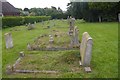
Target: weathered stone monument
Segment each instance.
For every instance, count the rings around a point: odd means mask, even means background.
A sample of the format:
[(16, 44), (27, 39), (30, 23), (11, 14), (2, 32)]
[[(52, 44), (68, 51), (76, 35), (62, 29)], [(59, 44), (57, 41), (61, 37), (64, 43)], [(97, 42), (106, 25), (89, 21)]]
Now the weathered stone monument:
[(8, 49), (13, 47), (13, 42), (11, 33), (5, 33), (5, 35), (6, 47)]
[(86, 72), (91, 72), (90, 64), (92, 51), (92, 47), (93, 43), (92, 39), (88, 33), (86, 32), (84, 32), (82, 37), (82, 41), (80, 47), (80, 52), (81, 58), (80, 65), (82, 65), (85, 69)]
[(69, 17), (71, 18), (68, 17), (69, 29), (69, 35), (72, 35), (74, 30), (75, 22), (75, 18)]
[(79, 47), (80, 43), (79, 44), (78, 34), (79, 36), (79, 31), (76, 26), (75, 28), (74, 26), (73, 35), (72, 33), (70, 34), (71, 40), (71, 46), (74, 47)]

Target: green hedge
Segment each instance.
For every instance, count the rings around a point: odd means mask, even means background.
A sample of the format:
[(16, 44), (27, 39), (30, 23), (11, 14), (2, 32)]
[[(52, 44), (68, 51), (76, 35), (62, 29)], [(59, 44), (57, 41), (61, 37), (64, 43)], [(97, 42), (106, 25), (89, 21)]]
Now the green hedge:
[(2, 25), (3, 27), (10, 26), (8, 27), (14, 26), (18, 26), (22, 24), (22, 22), (23, 18), (21, 17), (3, 17), (2, 20)]
[(3, 28), (8, 27), (12, 27), (22, 25), (27, 23), (31, 23), (44, 21), (48, 20), (52, 17), (48, 16), (28, 16), (24, 17), (21, 16), (17, 17), (3, 17), (2, 20), (2, 26)]

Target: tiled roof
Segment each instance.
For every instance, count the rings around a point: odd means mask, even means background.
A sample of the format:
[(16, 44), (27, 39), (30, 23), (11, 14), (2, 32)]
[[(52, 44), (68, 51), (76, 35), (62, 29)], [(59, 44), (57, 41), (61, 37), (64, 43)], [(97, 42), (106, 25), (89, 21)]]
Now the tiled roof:
[[(2, 7), (2, 11), (3, 15), (5, 13), (19, 13), (19, 10), (17, 9), (12, 5), (8, 2), (1, 2), (0, 0), (0, 7)], [(2, 4), (1, 5), (1, 3), (2, 3)]]

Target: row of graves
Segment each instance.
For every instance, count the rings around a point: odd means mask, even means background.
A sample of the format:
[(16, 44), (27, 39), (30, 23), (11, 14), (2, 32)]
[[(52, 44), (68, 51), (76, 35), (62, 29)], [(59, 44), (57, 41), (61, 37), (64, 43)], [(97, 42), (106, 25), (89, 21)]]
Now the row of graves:
[[(93, 41), (89, 34), (87, 33), (89, 32), (84, 32), (82, 36), (82, 41), (79, 40), (79, 30), (77, 26), (75, 26), (75, 18), (69, 17), (68, 20), (69, 26), (69, 28), (68, 32), (62, 32), (58, 30), (52, 30), (51, 34), (45, 34), (41, 35), (35, 39), (32, 43), (28, 43), (27, 45), (27, 49), (30, 51), (53, 51), (70, 50), (79, 50), (80, 52), (80, 61), (78, 61), (80, 66), (84, 66), (83, 67), (86, 72), (91, 72), (90, 64), (91, 60), (92, 49)], [(24, 52), (20, 52), (20, 56), (19, 57), (16, 61), (12, 66), (7, 66), (6, 71), (7, 74), (16, 73), (56, 73), (56, 71), (41, 71), (37, 70), (39, 71), (33, 70), (17, 70), (16, 68), (17, 66), (20, 62), (25, 56)], [(5, 34), (6, 48), (8, 49), (13, 47), (13, 42), (11, 33), (7, 33)], [(29, 24), (28, 24), (28, 26), (31, 26), (30, 29), (32, 26), (33, 29), (33, 25)], [(42, 23), (44, 24), (43, 21)]]

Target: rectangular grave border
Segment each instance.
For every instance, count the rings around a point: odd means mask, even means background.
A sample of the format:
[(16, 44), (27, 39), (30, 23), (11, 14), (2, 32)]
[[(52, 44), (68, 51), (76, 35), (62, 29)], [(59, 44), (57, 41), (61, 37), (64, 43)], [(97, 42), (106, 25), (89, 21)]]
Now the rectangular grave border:
[[(45, 74), (51, 74), (52, 73), (52, 74), (57, 74), (58, 73), (58, 71), (50, 71), (48, 70), (46, 71), (46, 70), (18, 70), (16, 68), (17, 65), (18, 65), (20, 62), (24, 58), (25, 55), (22, 53), (22, 55), (20, 54), (19, 58), (15, 62), (12, 66), (9, 65), (9, 66), (8, 65), (6, 70), (6, 74), (10, 75), (10, 74), (13, 74), (13, 73), (45, 73)], [(20, 52), (21, 53), (21, 52)], [(23, 56), (24, 55), (24, 56)]]
[[(6, 73), (8, 75), (16, 73), (37, 73), (50, 74), (57, 74), (61, 72), (62, 71), (57, 71), (51, 70), (53, 71), (49, 70), (26, 70), (22, 69), (24, 70), (16, 69), (17, 64), (18, 66), (20, 62), (25, 56), (24, 53), (21, 57), (21, 53), (19, 57), (12, 66), (8, 65), (10, 66), (7, 66)], [(24, 56), (23, 57), (23, 55), (24, 55)], [(77, 73), (77, 72), (76, 71), (76, 73)]]

